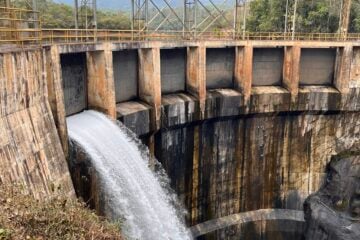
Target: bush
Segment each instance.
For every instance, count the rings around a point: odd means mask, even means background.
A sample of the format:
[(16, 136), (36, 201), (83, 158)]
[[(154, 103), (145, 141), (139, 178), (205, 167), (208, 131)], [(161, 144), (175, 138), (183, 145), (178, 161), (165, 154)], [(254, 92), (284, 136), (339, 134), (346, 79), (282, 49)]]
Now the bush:
[(56, 195), (55, 193), (46, 200), (37, 200), (31, 195), (24, 193), (23, 188), (17, 184), (11, 186), (0, 184), (0, 240), (17, 239), (41, 240), (46, 239), (75, 239), (73, 240), (87, 239), (108, 240), (110, 239), (121, 240), (120, 231), (120, 226), (108, 222), (104, 219), (98, 216), (93, 212), (85, 207), (85, 204), (77, 200), (69, 198), (63, 195)]

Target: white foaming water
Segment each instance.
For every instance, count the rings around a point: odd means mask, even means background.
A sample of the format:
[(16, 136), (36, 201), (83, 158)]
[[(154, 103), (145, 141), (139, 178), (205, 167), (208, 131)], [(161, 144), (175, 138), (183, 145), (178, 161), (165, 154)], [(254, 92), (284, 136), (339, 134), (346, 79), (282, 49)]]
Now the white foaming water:
[(122, 231), (128, 238), (132, 239), (165, 240), (192, 239), (187, 229), (183, 224), (179, 217), (175, 208), (172, 204), (173, 196), (163, 186), (165, 183), (148, 167), (148, 162), (143, 156), (136, 141), (127, 134), (125, 130), (119, 127), (116, 123), (109, 119), (104, 115), (95, 111), (86, 111), (67, 118), (68, 131), (70, 139), (80, 145), (86, 152), (90, 158), (93, 165), (98, 173), (103, 189), (102, 191), (106, 200), (106, 208), (110, 209), (111, 215), (124, 220)]

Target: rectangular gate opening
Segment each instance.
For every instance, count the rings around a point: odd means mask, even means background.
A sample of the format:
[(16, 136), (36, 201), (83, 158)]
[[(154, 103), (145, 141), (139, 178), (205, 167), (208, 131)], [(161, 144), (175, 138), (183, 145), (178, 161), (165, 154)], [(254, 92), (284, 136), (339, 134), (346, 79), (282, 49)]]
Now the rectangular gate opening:
[(61, 66), (62, 74), (62, 80), (64, 94), (65, 108), (66, 116), (74, 114), (82, 111), (87, 108), (87, 76), (86, 57), (86, 53), (71, 53), (69, 54), (61, 54), (60, 57)]
[(161, 73), (161, 90), (162, 94), (166, 94), (180, 92), (184, 92), (186, 83), (186, 48), (177, 48), (173, 49), (160, 49)]
[(321, 85), (328, 86), (333, 84), (335, 68), (336, 52), (336, 48), (312, 49), (301, 49), (300, 72), (300, 85), (306, 86), (307, 85)]
[(229, 48), (210, 48), (206, 49), (206, 85), (207, 89), (224, 88), (233, 88), (233, 84), (235, 61), (235, 50), (234, 46)]
[(120, 51), (113, 52), (113, 63), (114, 73), (115, 87), (116, 101), (117, 103), (121, 102), (128, 101), (138, 98), (138, 50), (124, 50)]
[(351, 67), (351, 85), (356, 86), (357, 86), (357, 83), (360, 84), (360, 47), (354, 47), (353, 49), (353, 53)]
[(282, 82), (283, 76), (284, 49), (285, 48), (254, 48), (253, 57), (253, 81), (252, 86), (280, 86)]

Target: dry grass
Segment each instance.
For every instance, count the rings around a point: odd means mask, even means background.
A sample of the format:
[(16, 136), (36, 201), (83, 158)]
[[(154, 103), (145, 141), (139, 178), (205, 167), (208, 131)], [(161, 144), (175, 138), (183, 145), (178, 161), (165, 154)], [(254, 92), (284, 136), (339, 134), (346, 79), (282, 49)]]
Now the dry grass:
[(24, 194), (21, 187), (17, 185), (7, 186), (0, 184), (0, 240), (21, 239), (38, 240), (49, 239), (53, 240), (57, 239), (76, 240), (86, 239), (107, 240), (113, 239), (117, 240), (121, 240), (119, 226), (110, 223), (99, 217), (93, 212), (86, 208), (83, 203), (76, 200), (71, 200), (63, 196), (53, 196), (47, 200), (41, 201), (35, 199), (30, 195)]

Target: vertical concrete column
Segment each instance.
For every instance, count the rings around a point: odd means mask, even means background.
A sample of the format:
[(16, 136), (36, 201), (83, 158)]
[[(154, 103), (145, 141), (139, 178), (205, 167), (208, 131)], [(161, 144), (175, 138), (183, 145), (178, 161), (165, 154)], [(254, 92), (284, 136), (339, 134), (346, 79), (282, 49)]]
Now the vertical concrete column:
[(345, 47), (341, 48), (338, 49), (336, 58), (335, 73), (334, 86), (343, 94), (347, 94), (349, 91), (349, 85), (351, 76), (351, 66), (353, 53), (353, 49), (352, 45), (346, 45)]
[(189, 47), (187, 50), (187, 57), (186, 80), (186, 88), (188, 92), (198, 98), (200, 106), (201, 117), (203, 117), (205, 112), (206, 87), (206, 47), (202, 45), (195, 47)]
[(289, 46), (285, 47), (284, 59), (283, 70), (283, 85), (291, 94), (291, 98), (293, 102), (297, 100), (296, 99), (298, 94), (299, 87), (300, 73), (300, 66), (301, 50), (300, 46), (299, 46), (293, 45), (295, 46)]
[(60, 55), (58, 47), (55, 45), (45, 50), (46, 71), (48, 98), (50, 106), (54, 119), (63, 149), (64, 153), (67, 158), (68, 155), (68, 138), (66, 121), (66, 117), (64, 97), (63, 89), (62, 84), (62, 76), (60, 60)]
[(244, 97), (245, 105), (249, 102), (251, 94), (252, 83), (253, 61), (253, 46), (251, 45), (247, 45), (243, 46), (240, 46), (236, 47), (235, 63), (234, 78), (234, 84), (236, 89), (240, 90)]
[(153, 128), (158, 129), (160, 128), (161, 106), (161, 83), (160, 60), (160, 50), (157, 46), (153, 48), (149, 48), (139, 49), (139, 98), (152, 106), (152, 120)]
[(113, 73), (113, 68), (112, 53), (108, 44), (105, 44), (104, 51), (87, 52), (87, 69), (88, 103), (88, 107), (98, 110), (105, 113), (110, 117), (114, 119), (116, 118), (116, 110), (115, 87)]

